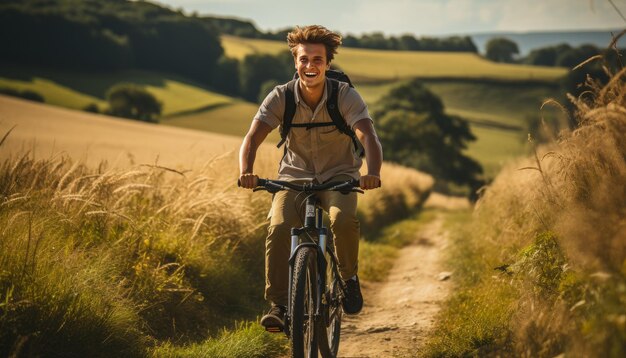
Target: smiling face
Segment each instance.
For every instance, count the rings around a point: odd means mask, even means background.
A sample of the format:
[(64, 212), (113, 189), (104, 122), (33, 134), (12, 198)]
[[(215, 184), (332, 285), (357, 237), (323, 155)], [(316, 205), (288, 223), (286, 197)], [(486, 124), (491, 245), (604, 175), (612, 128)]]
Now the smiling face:
[(303, 85), (308, 88), (313, 88), (319, 86), (323, 86), (325, 82), (325, 71), (330, 68), (330, 64), (327, 60), (326, 51), (326, 47), (320, 43), (302, 43), (297, 45), (294, 59), (295, 63), (295, 67)]

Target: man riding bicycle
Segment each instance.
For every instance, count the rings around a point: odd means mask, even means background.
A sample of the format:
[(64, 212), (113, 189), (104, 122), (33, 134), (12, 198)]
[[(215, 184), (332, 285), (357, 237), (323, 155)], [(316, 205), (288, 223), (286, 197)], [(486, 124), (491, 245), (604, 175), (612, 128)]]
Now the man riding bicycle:
[[(298, 77), (291, 96), (287, 94), (290, 87), (286, 84), (275, 87), (262, 103), (241, 146), (239, 157), (241, 187), (252, 189), (256, 187), (258, 179), (253, 170), (257, 149), (271, 131), (279, 126), (283, 126), (287, 98), (293, 98), (296, 104), (286, 142), (285, 154), (280, 164), (278, 180), (321, 183), (354, 179), (359, 179), (359, 186), (365, 190), (380, 187), (380, 170), (382, 162), (382, 149), (365, 103), (357, 91), (345, 82), (332, 83), (326, 74), (341, 42), (341, 36), (319, 25), (303, 27), (297, 27), (287, 35), (288, 45), (292, 52)], [(273, 198), (270, 223), (266, 240), (265, 297), (271, 304), (271, 309), (260, 321), (266, 327), (283, 327), (287, 302), (290, 244), (290, 228), (302, 225), (298, 211), (294, 209), (297, 194), (290, 191), (279, 191)], [(358, 263), (359, 223), (356, 217), (357, 193), (319, 192), (321, 205), (329, 214), (340, 274), (346, 285), (346, 296), (343, 302), (343, 311), (348, 314), (359, 314), (363, 304), (357, 273)], [(360, 176), (359, 170), (363, 161), (356, 152), (356, 140), (334, 126), (327, 104), (332, 87), (337, 89), (337, 106), (348, 127), (355, 133), (364, 150), (368, 171), (367, 175)]]

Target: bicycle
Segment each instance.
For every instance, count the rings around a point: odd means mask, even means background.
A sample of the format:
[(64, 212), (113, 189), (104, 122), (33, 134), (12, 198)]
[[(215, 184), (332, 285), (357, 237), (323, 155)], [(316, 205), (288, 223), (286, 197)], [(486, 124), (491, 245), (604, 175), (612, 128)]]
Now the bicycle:
[(292, 357), (317, 357), (318, 349), (324, 358), (333, 358), (337, 356), (339, 347), (342, 312), (342, 301), (345, 296), (346, 287), (340, 276), (337, 265), (337, 258), (328, 236), (328, 231), (324, 224), (324, 212), (315, 193), (321, 191), (338, 191), (344, 194), (351, 192), (364, 193), (359, 188), (359, 180), (318, 184), (296, 184), (284, 181), (264, 179), (258, 179), (257, 187), (252, 191), (265, 190), (273, 194), (282, 190), (294, 190), (305, 194), (304, 227), (291, 229), (291, 252), (289, 262), (288, 302), (284, 328), (284, 332), (290, 340)]

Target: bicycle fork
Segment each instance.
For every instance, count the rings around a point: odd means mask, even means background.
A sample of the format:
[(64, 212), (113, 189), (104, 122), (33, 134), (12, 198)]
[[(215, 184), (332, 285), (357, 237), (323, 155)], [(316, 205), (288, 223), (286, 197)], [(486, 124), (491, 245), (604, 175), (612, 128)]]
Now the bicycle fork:
[[(317, 251), (317, 266), (319, 270), (315, 283), (318, 289), (316, 291), (315, 314), (315, 320), (319, 319), (321, 312), (321, 296), (325, 286), (326, 277), (325, 273), (326, 269), (326, 264), (325, 256), (328, 231), (323, 222), (323, 209), (318, 206), (318, 199), (314, 196), (310, 196), (306, 199), (304, 227), (298, 228), (291, 228), (291, 244), (289, 264), (289, 276), (287, 314), (285, 321), (284, 332), (289, 337), (291, 333), (289, 327), (292, 314), (291, 300), (292, 294), (292, 286), (294, 263), (297, 252), (302, 248), (307, 247), (314, 247)], [(318, 243), (312, 242), (300, 243), (300, 235), (318, 230)]]

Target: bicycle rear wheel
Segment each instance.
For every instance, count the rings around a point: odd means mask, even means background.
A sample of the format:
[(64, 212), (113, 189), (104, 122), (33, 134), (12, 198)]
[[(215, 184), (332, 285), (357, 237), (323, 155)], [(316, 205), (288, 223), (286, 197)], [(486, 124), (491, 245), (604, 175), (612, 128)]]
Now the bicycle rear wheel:
[(325, 299), (323, 299), (323, 310), (322, 319), (317, 322), (319, 348), (320, 352), (324, 358), (333, 358), (337, 356), (339, 348), (342, 312), (339, 282), (340, 278), (337, 274), (336, 264), (329, 254), (327, 256), (326, 291)]
[(309, 247), (303, 247), (297, 252), (295, 260), (291, 293), (291, 317), (290, 324), (292, 357), (297, 358), (317, 358), (318, 348), (315, 324), (315, 306), (317, 283), (317, 278), (316, 249)]

